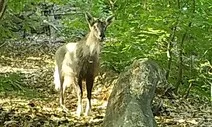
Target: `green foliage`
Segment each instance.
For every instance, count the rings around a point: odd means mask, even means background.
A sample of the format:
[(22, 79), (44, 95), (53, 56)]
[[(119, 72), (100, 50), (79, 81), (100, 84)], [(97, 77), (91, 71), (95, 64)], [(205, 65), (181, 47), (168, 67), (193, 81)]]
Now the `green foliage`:
[[(184, 78), (182, 87), (187, 89), (191, 79), (195, 87), (193, 91), (198, 91), (207, 97), (210, 97), (210, 93), (211, 73), (211, 57), (212, 53), (211, 32), (211, 14), (209, 11), (212, 4), (209, 0), (204, 0), (195, 2), (195, 8), (191, 1), (181, 1), (180, 5), (174, 1), (156, 1), (152, 2), (148, 1), (144, 2), (136, 1), (117, 1), (116, 5), (118, 6), (115, 11), (116, 19), (111, 29), (111, 35), (115, 41), (109, 43), (105, 45), (105, 50), (103, 53), (103, 66), (108, 66), (120, 73), (127, 66), (132, 63), (133, 60), (142, 57), (148, 57), (156, 60), (163, 68), (167, 69), (167, 55), (166, 57), (167, 44), (170, 39), (173, 27), (177, 27), (175, 38), (173, 42), (172, 55), (173, 54), (170, 78), (170, 83), (175, 84), (177, 78), (179, 50), (179, 44), (182, 40), (184, 34), (187, 33), (186, 39), (184, 40), (183, 53), (183, 72)], [(203, 67), (201, 65), (208, 61), (208, 72), (202, 71)], [(192, 23), (191, 27), (188, 27), (188, 23)], [(195, 10), (193, 13), (193, 7)], [(197, 86), (200, 89), (196, 89)]]
[[(211, 77), (212, 65), (211, 67), (212, 59), (212, 35), (211, 37), (212, 29), (212, 15), (211, 11), (212, 3), (210, 0), (173, 1), (151, 1), (147, 0), (143, 1), (131, 0), (120, 0), (115, 2), (106, 0), (64, 0), (48, 0), (47, 3), (53, 3), (62, 6), (77, 7), (77, 13), (63, 15), (61, 20), (62, 26), (60, 35), (67, 37), (69, 40), (73, 40), (77, 37), (80, 38), (85, 34), (88, 29), (83, 13), (87, 11), (91, 12), (94, 16), (106, 17), (112, 14), (115, 16), (115, 20), (109, 28), (107, 34), (108, 40), (105, 44), (102, 54), (102, 65), (110, 68), (118, 72), (121, 72), (136, 59), (147, 57), (156, 60), (163, 69), (168, 70), (167, 65), (168, 60), (166, 52), (167, 52), (167, 46), (170, 41), (173, 46), (171, 50), (172, 54), (172, 58), (169, 81), (171, 84), (175, 84), (178, 77), (179, 55), (180, 44), (183, 40), (183, 78), (181, 88), (186, 90), (191, 82), (194, 86), (191, 91), (197, 93), (201, 93), (209, 98), (210, 85), (212, 81)], [(4, 21), (0, 23), (0, 38), (3, 39), (10, 37), (11, 38), (17, 38), (21, 35), (14, 34), (13, 29), (19, 29), (20, 26), (28, 32), (30, 32), (31, 28), (38, 29), (43, 19), (40, 12), (37, 10), (34, 16), (31, 17), (22, 21), (14, 16), (16, 14), (25, 14), (28, 12), (37, 8), (39, 3), (44, 2), (39, 0), (33, 1), (29, 1), (23, 0), (19, 1), (15, 0), (10, 0), (7, 12), (3, 19)], [(177, 28), (172, 41), (171, 40), (171, 35), (173, 35), (173, 28)]]

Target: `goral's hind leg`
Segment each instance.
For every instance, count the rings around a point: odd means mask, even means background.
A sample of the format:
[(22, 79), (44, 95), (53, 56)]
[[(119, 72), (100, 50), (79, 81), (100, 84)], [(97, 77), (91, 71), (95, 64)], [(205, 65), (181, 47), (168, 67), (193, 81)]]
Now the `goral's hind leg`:
[(60, 106), (62, 107), (63, 111), (68, 112), (68, 110), (65, 106), (65, 101), (64, 103), (65, 97), (64, 96), (66, 88), (66, 87), (70, 86), (73, 81), (71, 76), (64, 76), (64, 81), (63, 79), (64, 83), (63, 81), (60, 91)]

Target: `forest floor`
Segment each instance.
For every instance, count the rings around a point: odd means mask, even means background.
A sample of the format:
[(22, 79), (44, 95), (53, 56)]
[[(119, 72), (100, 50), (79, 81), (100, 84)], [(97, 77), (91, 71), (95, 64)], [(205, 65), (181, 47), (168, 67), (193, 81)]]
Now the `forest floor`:
[[(54, 54), (56, 50), (61, 44), (51, 44), (47, 42), (43, 43), (31, 43), (27, 42), (21, 43), (8, 42), (0, 45), (0, 118), (0, 126), (11, 127), (37, 127), (44, 126), (57, 127), (59, 126), (64, 127), (68, 126), (73, 127), (87, 127), (100, 126), (103, 120), (108, 99), (114, 83), (118, 76), (118, 75), (109, 71), (100, 73), (95, 82), (95, 85), (92, 94), (92, 116), (78, 118), (75, 116), (76, 104), (77, 100), (75, 92), (69, 88), (66, 92), (66, 105), (70, 112), (71, 113), (66, 113), (60, 110), (59, 105), (58, 92), (54, 90), (53, 78), (54, 64)], [(211, 103), (197, 98), (191, 99), (163, 99), (164, 106), (160, 116), (155, 117), (159, 126), (163, 127), (166, 126), (178, 127), (193, 126), (212, 127), (212, 116)], [(85, 100), (85, 94), (84, 99)]]

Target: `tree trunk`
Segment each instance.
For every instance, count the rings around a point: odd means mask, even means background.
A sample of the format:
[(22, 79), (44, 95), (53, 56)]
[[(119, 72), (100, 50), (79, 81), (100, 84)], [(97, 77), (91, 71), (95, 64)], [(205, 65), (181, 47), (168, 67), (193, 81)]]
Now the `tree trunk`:
[[(175, 93), (179, 92), (178, 91), (178, 89), (181, 83), (182, 83), (183, 71), (182, 72), (183, 68), (183, 58), (182, 58), (183, 56), (184, 42), (188, 32), (188, 30), (191, 26), (192, 24), (191, 20), (188, 24), (188, 27), (183, 35), (182, 39), (179, 45), (179, 58), (178, 62), (179, 60), (178, 65), (179, 67), (177, 68), (179, 68), (177, 80), (176, 85)], [(195, 3), (196, 5), (195, 0), (193, 0), (192, 11), (192, 13), (195, 13)], [(193, 15), (192, 16), (193, 18)]]
[(177, 81), (175, 87), (176, 85), (175, 93), (177, 93), (179, 87), (182, 82), (182, 73), (183, 59), (182, 60), (183, 54), (183, 45), (187, 32), (185, 32), (179, 45), (179, 51), (178, 66), (178, 74)]
[(0, 20), (1, 20), (3, 16), (6, 9), (7, 1), (8, 0), (0, 0)]
[(177, 22), (173, 29), (171, 34), (170, 39), (168, 43), (167, 50), (167, 55), (168, 61), (167, 66), (166, 79), (168, 80), (171, 69), (172, 59), (172, 51), (171, 51), (173, 46), (172, 43), (174, 41), (175, 37), (176, 30), (177, 26)]
[(157, 126), (151, 109), (152, 100), (153, 100), (155, 93), (156, 85), (157, 85), (162, 82), (162, 79), (164, 79), (164, 74), (162, 77), (162, 71), (161, 71), (156, 63), (150, 60), (146, 59), (141, 59), (136, 61), (128, 68), (126, 72), (120, 74), (118, 80), (113, 89), (109, 99), (106, 111), (106, 114), (103, 123), (103, 127), (153, 127)]

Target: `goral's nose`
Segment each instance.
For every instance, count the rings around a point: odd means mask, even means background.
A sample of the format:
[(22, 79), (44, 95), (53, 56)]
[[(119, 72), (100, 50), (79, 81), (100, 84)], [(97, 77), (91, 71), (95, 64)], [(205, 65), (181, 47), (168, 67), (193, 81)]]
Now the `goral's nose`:
[(100, 37), (102, 41), (104, 40), (105, 36), (104, 34), (101, 34)]
[(104, 36), (106, 35), (102, 34), (99, 36), (103, 39), (106, 37)]

